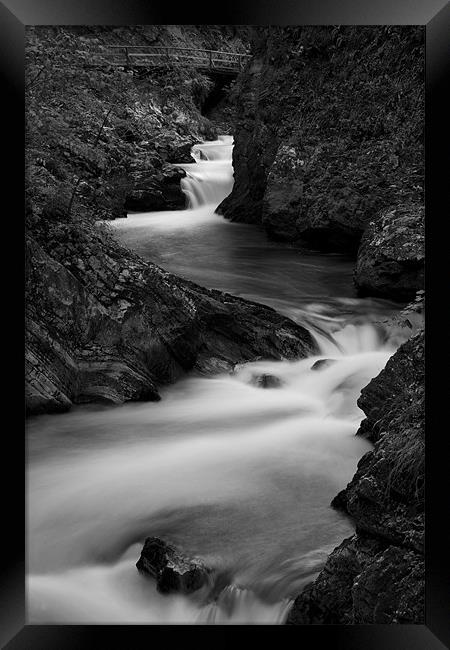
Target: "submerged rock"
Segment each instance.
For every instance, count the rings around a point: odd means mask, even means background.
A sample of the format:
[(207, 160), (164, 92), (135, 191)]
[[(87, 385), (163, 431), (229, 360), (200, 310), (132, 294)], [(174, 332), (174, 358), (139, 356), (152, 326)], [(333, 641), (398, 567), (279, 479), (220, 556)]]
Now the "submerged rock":
[(424, 335), (422, 330), (401, 346), (388, 362), (384, 370), (364, 388), (358, 403), (367, 416), (357, 432), (375, 443), (374, 449), (366, 453), (359, 461), (357, 471), (348, 486), (334, 498), (332, 505), (350, 515), (356, 524), (356, 534), (345, 540), (332, 552), (319, 576), (296, 599), (287, 620), (288, 624), (323, 623), (327, 624), (420, 623), (424, 620), (424, 471), (425, 452), (424, 429)]
[(171, 545), (156, 537), (147, 537), (140, 557), (136, 565), (140, 573), (151, 575), (156, 581), (158, 590), (162, 593), (176, 592), (186, 594), (194, 592), (211, 584), (211, 569), (207, 568), (200, 559), (185, 557)]
[(311, 370), (315, 371), (324, 369), (336, 363), (336, 360), (332, 359), (319, 359), (311, 366)]
[(252, 383), (257, 386), (263, 388), (276, 388), (281, 387), (283, 383), (281, 379), (275, 375), (267, 374), (262, 374), (252, 378)]
[(364, 233), (358, 252), (354, 278), (358, 292), (362, 295), (371, 295), (400, 300), (409, 300), (414, 299), (416, 292), (423, 289), (424, 281), (424, 258), (425, 254), (424, 231), (424, 207), (420, 204), (407, 203), (395, 206), (383, 211), (378, 218), (370, 222)]

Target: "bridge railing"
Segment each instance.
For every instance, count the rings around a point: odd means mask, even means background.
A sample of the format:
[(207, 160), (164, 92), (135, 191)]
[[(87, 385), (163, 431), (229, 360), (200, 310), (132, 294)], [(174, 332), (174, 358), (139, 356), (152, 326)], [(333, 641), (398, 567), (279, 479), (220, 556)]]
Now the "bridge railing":
[(197, 68), (221, 71), (238, 71), (242, 69), (250, 58), (250, 55), (233, 52), (213, 50), (164, 46), (134, 46), (122, 45), (120, 46), (107, 46), (101, 56), (103, 61), (112, 65), (127, 66), (152, 66), (177, 65), (189, 65)]

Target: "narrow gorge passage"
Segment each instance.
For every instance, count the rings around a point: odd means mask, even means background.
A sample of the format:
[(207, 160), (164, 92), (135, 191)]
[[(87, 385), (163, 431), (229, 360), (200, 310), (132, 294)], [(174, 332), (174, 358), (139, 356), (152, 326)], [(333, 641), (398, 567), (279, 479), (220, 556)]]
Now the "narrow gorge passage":
[[(188, 207), (182, 211), (135, 214), (111, 224), (121, 242), (171, 272), (201, 284), (270, 305), (310, 329), (320, 346), (320, 355), (297, 361), (269, 362), (262, 360), (237, 368), (234, 373), (205, 378), (193, 375), (163, 390), (160, 403), (128, 404), (118, 407), (76, 407), (68, 414), (35, 416), (28, 422), (28, 609), (30, 622), (89, 623), (283, 623), (293, 598), (322, 568), (329, 552), (354, 530), (347, 518), (330, 508), (330, 501), (351, 479), (359, 459), (371, 446), (354, 435), (364, 414), (355, 404), (362, 387), (382, 369), (400, 342), (389, 336), (380, 323), (395, 314), (399, 307), (386, 301), (356, 298), (352, 288), (352, 261), (340, 255), (317, 254), (267, 240), (256, 226), (229, 223), (213, 211), (232, 188), (232, 137), (223, 135), (219, 140), (193, 146), (193, 163), (179, 165), (187, 172), (182, 184)], [(228, 582), (214, 602), (204, 603), (194, 596), (162, 596), (151, 579), (139, 575), (135, 567), (144, 538), (151, 534), (171, 541), (226, 576)], [(276, 376), (279, 386), (265, 390), (256, 384), (261, 375)], [(332, 359), (330, 363), (314, 366), (320, 359)]]

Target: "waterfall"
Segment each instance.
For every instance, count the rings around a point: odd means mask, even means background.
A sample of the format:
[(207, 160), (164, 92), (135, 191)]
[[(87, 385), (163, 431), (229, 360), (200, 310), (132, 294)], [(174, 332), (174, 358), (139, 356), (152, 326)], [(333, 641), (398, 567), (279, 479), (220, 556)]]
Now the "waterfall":
[(186, 172), (186, 176), (181, 182), (181, 187), (187, 198), (187, 208), (194, 209), (209, 205), (215, 207), (231, 192), (233, 185), (232, 152), (233, 146), (233, 136), (220, 136), (218, 140), (194, 145), (191, 153), (196, 163), (178, 164)]

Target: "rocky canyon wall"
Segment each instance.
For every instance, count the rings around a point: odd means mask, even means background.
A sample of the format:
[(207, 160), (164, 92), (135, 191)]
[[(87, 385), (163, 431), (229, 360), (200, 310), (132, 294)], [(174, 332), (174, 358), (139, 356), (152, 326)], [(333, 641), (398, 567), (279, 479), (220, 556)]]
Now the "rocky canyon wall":
[[(342, 27), (268, 27), (255, 30), (253, 48), (254, 57), (239, 81), (236, 90), (237, 103), (233, 162), (235, 179), (233, 191), (218, 208), (218, 212), (234, 221), (262, 224), (271, 238), (297, 242), (319, 249), (359, 254), (354, 281), (362, 293), (409, 300), (421, 286), (423, 270), (424, 94), (424, 30), (420, 27)], [(384, 223), (379, 222), (386, 210), (390, 210), (389, 234), (383, 238)], [(357, 252), (364, 232), (364, 246)], [(390, 239), (395, 230), (395, 243)]]

